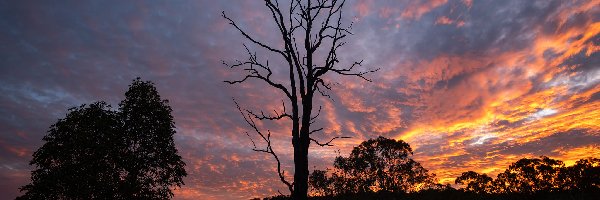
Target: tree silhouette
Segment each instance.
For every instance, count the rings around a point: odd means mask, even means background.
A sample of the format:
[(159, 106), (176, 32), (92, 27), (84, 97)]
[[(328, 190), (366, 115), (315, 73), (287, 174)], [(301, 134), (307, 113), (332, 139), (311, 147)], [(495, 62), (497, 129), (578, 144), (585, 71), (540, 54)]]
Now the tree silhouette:
[(549, 191), (558, 190), (558, 177), (560, 170), (564, 165), (562, 161), (548, 158), (549, 157), (541, 156), (543, 157), (530, 159), (526, 158), (521, 159), (510, 165), (508, 169), (504, 172), (499, 174), (495, 184), (499, 192), (509, 193), (513, 193), (517, 192), (522, 193), (534, 193), (540, 191)]
[(109, 110), (105, 102), (98, 102), (88, 105), (83, 105), (78, 108), (71, 108), (64, 119), (59, 119), (50, 129), (44, 138), (45, 144), (34, 152), (30, 165), (36, 165), (36, 169), (31, 174), (31, 183), (20, 189), (27, 192), (18, 199), (124, 199), (121, 195), (114, 193), (119, 189), (120, 175), (122, 171), (118, 165), (120, 152), (124, 144), (119, 135), (120, 122), (115, 112)]
[(600, 159), (596, 158), (585, 158), (577, 161), (575, 165), (571, 166), (561, 169), (558, 179), (562, 181), (561, 188), (564, 190), (585, 190), (596, 189), (600, 188)]
[(473, 171), (467, 171), (469, 172), (465, 172), (455, 180), (455, 184), (459, 184), (467, 186), (462, 190), (467, 191), (474, 192), (479, 194), (486, 193), (491, 193), (493, 188), (493, 179), (485, 174), (479, 174)]
[(145, 82), (138, 78), (129, 86), (129, 90), (125, 94), (125, 98), (120, 104), (120, 115), (124, 125), (122, 133), (127, 145), (125, 151), (127, 156), (123, 163), (125, 173), (124, 182), (121, 188), (128, 198), (135, 199), (164, 199), (174, 196), (169, 187), (173, 185), (180, 186), (183, 182), (182, 178), (187, 175), (184, 168), (185, 164), (179, 155), (173, 140), (173, 136), (175, 132), (174, 127), (173, 116), (171, 115), (172, 109), (168, 104), (168, 100), (162, 100), (152, 82), (147, 81)]
[(434, 176), (436, 175), (431, 174), (417, 162), (410, 157), (413, 153), (411, 147), (403, 141), (398, 141), (381, 137), (362, 142), (359, 146), (353, 148), (351, 154), (347, 157), (338, 156), (335, 160), (334, 167), (331, 177), (326, 176), (327, 171), (316, 170), (312, 173), (310, 182), (313, 189), (317, 194), (325, 195), (351, 193), (363, 193), (377, 191), (383, 191), (400, 193), (435, 187)]
[[(411, 154), (410, 146), (401, 141), (396, 141), (380, 137), (366, 141), (355, 147), (349, 157), (337, 157), (333, 169), (321, 170), (315, 170), (310, 175), (309, 181), (311, 188), (312, 199), (318, 200), (325, 199), (329, 200), (340, 199), (346, 200), (379, 199), (519, 199), (538, 199), (542, 200), (553, 199), (569, 199), (596, 200), (600, 194), (600, 158), (585, 158), (578, 161), (573, 166), (565, 167), (562, 161), (549, 158), (545, 156), (538, 158), (523, 158), (513, 163), (502, 173), (498, 174), (497, 178), (493, 179), (487, 175), (471, 171), (464, 172), (455, 180), (456, 184), (465, 186), (459, 190), (452, 188), (449, 184), (443, 185), (435, 183), (434, 175), (427, 175), (427, 171), (421, 167), (413, 168), (419, 170), (406, 170), (400, 173), (392, 173), (393, 169), (410, 169), (406, 167), (394, 167), (401, 163), (408, 163), (415, 162), (407, 156)], [(422, 174), (422, 178), (415, 181), (409, 181), (408, 188), (391, 184), (393, 179), (408, 180), (412, 178), (409, 174)], [(281, 195), (264, 199), (289, 199), (291, 198)]]
[[(355, 62), (346, 67), (337, 67), (340, 62), (336, 51), (345, 44), (343, 40), (350, 32), (350, 28), (342, 25), (342, 10), (345, 0), (320, 0), (314, 1), (290, 0), (288, 7), (280, 6), (279, 1), (265, 0), (265, 4), (276, 25), (282, 40), (283, 48), (272, 46), (253, 37), (223, 12), (223, 17), (248, 40), (252, 43), (286, 60), (282, 70), (273, 70), (267, 61), (262, 61), (244, 45), (250, 57), (245, 61), (238, 61), (232, 64), (223, 63), (232, 68), (243, 68), (246, 74), (243, 78), (233, 81), (225, 81), (231, 84), (243, 83), (251, 79), (257, 79), (278, 90), (285, 96), (283, 102), (290, 101), (291, 113), (287, 113), (286, 104), (282, 104), (282, 111), (277, 112), (273, 115), (243, 110), (237, 105), (245, 120), (260, 137), (267, 146), (258, 149), (253, 141), (255, 151), (271, 154), (277, 162), (277, 172), (280, 179), (288, 188), (295, 199), (306, 199), (308, 190), (308, 152), (311, 142), (321, 146), (329, 146), (333, 140), (340, 137), (335, 137), (327, 142), (320, 142), (309, 136), (323, 129), (312, 129), (311, 126), (318, 116), (321, 109), (313, 116), (314, 99), (315, 95), (330, 96), (324, 92), (331, 89), (330, 83), (324, 78), (326, 74), (336, 74), (344, 76), (355, 76), (370, 81), (364, 75), (377, 70), (359, 71), (355, 70), (362, 62)], [(291, 120), (291, 132), (294, 157), (294, 180), (291, 182), (285, 179), (285, 173), (281, 168), (280, 161), (273, 149), (269, 131), (260, 131), (253, 119), (262, 120), (276, 120), (287, 119)], [(283, 75), (287, 77), (285, 81), (276, 80), (272, 75), (276, 72), (284, 71), (288, 69)]]
[(174, 195), (169, 187), (183, 185), (182, 177), (186, 176), (183, 162), (178, 154), (173, 142), (174, 126), (171, 110), (166, 100), (161, 100), (152, 82), (144, 82), (139, 79), (134, 80), (126, 94), (126, 99), (120, 103), (119, 112), (111, 110), (105, 102), (99, 102), (70, 109), (65, 118), (52, 125), (44, 138), (45, 144), (34, 153), (30, 164), (36, 166), (31, 177), (31, 182), (20, 189), (26, 193), (17, 199), (169, 199)]
[(309, 176), (309, 184), (311, 187), (312, 193), (317, 196), (327, 196), (335, 194), (336, 192), (331, 188), (333, 183), (339, 181), (333, 181), (336, 179), (333, 177), (328, 177), (327, 175), (327, 171), (323, 170), (314, 170)]
[(498, 174), (495, 180), (485, 174), (481, 174), (471, 171), (465, 172), (454, 181), (457, 184), (465, 185), (464, 191), (474, 192), (478, 194), (527, 194), (529, 195), (542, 192), (557, 192), (572, 191), (577, 192), (586, 191), (597, 192), (600, 187), (600, 159), (594, 158), (585, 158), (578, 161), (573, 166), (565, 167), (562, 161), (549, 158), (544, 155), (539, 158), (523, 158), (513, 163), (502, 173)]

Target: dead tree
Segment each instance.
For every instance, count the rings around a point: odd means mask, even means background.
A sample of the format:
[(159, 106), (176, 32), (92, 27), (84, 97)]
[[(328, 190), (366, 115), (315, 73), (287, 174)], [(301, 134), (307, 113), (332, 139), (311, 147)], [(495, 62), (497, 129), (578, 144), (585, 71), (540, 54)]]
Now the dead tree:
[[(365, 75), (378, 70), (357, 70), (361, 65), (362, 61), (339, 67), (338, 49), (346, 44), (343, 40), (349, 35), (352, 24), (346, 26), (342, 25), (342, 9), (346, 0), (290, 0), (288, 7), (280, 6), (279, 1), (265, 0), (264, 2), (277, 27), (283, 43), (283, 47), (278, 48), (271, 46), (249, 34), (223, 12), (222, 16), (249, 41), (275, 55), (280, 56), (285, 60), (284, 66), (288, 71), (284, 76), (290, 78), (283, 82), (276, 82), (272, 76), (273, 72), (268, 61), (264, 62), (259, 61), (255, 52), (253, 53), (244, 45), (249, 56), (247, 60), (230, 63), (222, 63), (231, 68), (241, 68), (246, 75), (241, 79), (230, 81), (224, 81), (230, 84), (236, 84), (245, 82), (250, 79), (258, 79), (282, 92), (284, 96), (282, 110), (273, 114), (253, 112), (249, 110), (240, 108), (236, 101), (235, 103), (245, 120), (266, 144), (266, 148), (257, 148), (256, 143), (253, 139), (254, 151), (271, 154), (277, 162), (277, 171), (280, 179), (289, 189), (294, 199), (307, 199), (309, 169), (308, 164), (308, 152), (311, 141), (320, 146), (331, 146), (332, 141), (341, 137), (335, 137), (326, 142), (320, 142), (310, 137), (312, 133), (320, 132), (323, 128), (311, 129), (320, 112), (321, 108), (313, 115), (313, 98), (320, 95), (330, 98), (327, 91), (331, 89), (331, 82), (325, 80), (324, 75), (333, 73), (346, 76), (355, 76), (367, 81), (371, 82)], [(279, 158), (273, 150), (270, 131), (264, 132), (257, 127), (254, 120), (282, 120), (289, 119), (292, 124), (291, 134), (294, 156), (294, 177), (293, 182), (286, 180)], [(290, 102), (291, 114), (286, 107), (286, 101)], [(325, 54), (318, 55), (317, 50)]]

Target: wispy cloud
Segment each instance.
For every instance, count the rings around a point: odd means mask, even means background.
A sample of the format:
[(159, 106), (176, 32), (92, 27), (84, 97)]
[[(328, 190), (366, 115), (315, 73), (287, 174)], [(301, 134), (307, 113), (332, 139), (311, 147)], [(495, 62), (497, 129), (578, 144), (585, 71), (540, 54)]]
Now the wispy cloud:
[[(334, 148), (311, 147), (311, 166), (322, 168), (331, 165), (335, 156), (347, 153), (363, 140), (381, 135), (405, 140), (415, 148), (415, 158), (438, 175), (440, 182), (450, 182), (463, 171), (472, 170), (494, 175), (519, 158), (544, 154), (572, 163), (578, 159), (590, 156), (600, 157), (600, 78), (599, 1), (522, 1), (462, 0), (376, 1), (358, 0), (348, 2), (345, 21), (354, 21), (353, 35), (348, 38), (348, 45), (340, 53), (344, 64), (363, 58), (367, 67), (380, 67), (381, 71), (372, 75), (373, 84), (354, 79), (332, 77), (336, 83), (331, 94), (334, 101), (323, 98), (316, 101), (322, 107), (321, 120), (316, 125), (324, 128), (323, 138), (342, 135), (354, 138), (336, 141)], [(187, 163), (188, 176), (184, 187), (176, 191), (175, 199), (240, 199), (273, 195), (286, 189), (278, 182), (272, 158), (249, 150), (252, 144), (243, 132), (248, 129), (234, 106), (232, 97), (248, 108), (269, 111), (280, 105), (281, 95), (257, 81), (234, 88), (221, 81), (239, 78), (240, 74), (223, 66), (220, 62), (246, 58), (242, 43), (250, 44), (220, 17), (221, 10), (238, 21), (242, 27), (270, 44), (277, 46), (280, 39), (262, 3), (211, 1), (140, 2), (117, 1), (91, 2), (70, 1), (59, 5), (48, 2), (0, 1), (0, 93), (0, 192), (11, 198), (19, 194), (17, 188), (26, 183), (31, 169), (27, 164), (49, 126), (65, 115), (67, 108), (102, 99), (116, 106), (131, 80), (138, 76), (155, 82), (161, 95), (170, 100), (177, 127), (176, 145)], [(280, 153), (287, 172), (293, 172), (288, 126), (285, 122), (261, 124), (272, 130), (276, 149)], [(250, 45), (258, 55), (274, 64), (281, 61)], [(286, 75), (274, 75), (283, 80)], [(281, 74), (285, 69), (274, 71)]]

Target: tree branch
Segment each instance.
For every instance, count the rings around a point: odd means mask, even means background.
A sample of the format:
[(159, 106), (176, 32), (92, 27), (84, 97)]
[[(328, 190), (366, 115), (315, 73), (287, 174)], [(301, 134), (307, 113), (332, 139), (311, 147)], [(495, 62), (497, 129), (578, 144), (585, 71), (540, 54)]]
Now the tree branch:
[(265, 148), (261, 149), (257, 148), (256, 144), (248, 132), (245, 133), (250, 139), (253, 145), (253, 151), (266, 153), (272, 155), (275, 160), (276, 160), (277, 164), (277, 172), (281, 182), (282, 182), (287, 186), (291, 193), (293, 193), (293, 183), (288, 182), (285, 178), (285, 171), (281, 167), (281, 163), (279, 158), (272, 148), (271, 133), (268, 129), (266, 136), (264, 132), (261, 132), (249, 113), (245, 114), (235, 99), (234, 98), (234, 102), (238, 110), (247, 124), (251, 126), (256, 133), (261, 137), (266, 144)]
[(321, 112), (322, 106), (319, 106), (319, 109), (316, 115), (312, 117), (311, 116), (310, 123), (311, 124), (313, 124), (320, 114)]
[[(272, 70), (268, 67), (268, 60), (265, 66), (263, 63), (258, 62), (257, 58), (256, 53), (252, 54), (245, 44), (244, 46), (249, 56), (248, 60), (244, 62), (238, 61), (238, 63), (232, 65), (228, 64), (224, 61), (223, 62), (224, 65), (230, 68), (235, 68), (241, 66), (248, 66), (242, 70), (249, 72), (243, 79), (231, 81), (223, 81), (230, 84), (244, 83), (248, 78), (254, 78), (262, 80), (272, 86), (281, 90), (288, 98), (292, 99), (292, 96), (285, 86), (279, 83), (276, 83), (271, 80)], [(260, 68), (267, 71), (267, 75), (266, 76), (262, 74), (258, 71), (256, 67)]]
[(336, 139), (345, 139), (350, 138), (352, 137), (342, 136), (337, 136), (335, 137), (334, 137), (327, 142), (325, 143), (321, 143), (318, 141), (312, 138), (309, 139), (318, 145), (322, 147), (327, 146), (335, 146), (330, 143), (332, 142)]
[(246, 112), (251, 115), (255, 118), (261, 120), (278, 120), (286, 117), (290, 119), (292, 119), (292, 117), (291, 115), (287, 113), (284, 101), (282, 100), (283, 113), (282, 111), (281, 115), (277, 110), (273, 110), (275, 114), (275, 116), (269, 115), (265, 115), (263, 111), (261, 111), (260, 115), (256, 114), (250, 110), (246, 109)]
[(309, 135), (319, 131), (322, 131), (323, 129), (324, 128), (320, 128), (313, 130), (309, 132)]
[(258, 45), (273, 52), (280, 54), (285, 57), (286, 55), (280, 50), (274, 48), (256, 40), (240, 28), (233, 20), (228, 17), (227, 16), (223, 10), (222, 12), (222, 17), (226, 19), (230, 25), (234, 26), (241, 34), (249, 40)]

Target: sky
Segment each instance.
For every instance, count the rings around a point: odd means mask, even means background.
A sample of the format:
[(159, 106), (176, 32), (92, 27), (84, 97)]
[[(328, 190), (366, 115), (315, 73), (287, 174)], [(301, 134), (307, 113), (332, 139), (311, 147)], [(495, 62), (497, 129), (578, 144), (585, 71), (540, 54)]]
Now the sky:
[[(367, 75), (374, 82), (367, 82), (354, 77), (326, 76), (333, 84), (331, 99), (316, 96), (314, 102), (323, 109), (315, 126), (325, 128), (316, 138), (325, 139), (336, 136), (351, 136), (351, 139), (336, 140), (333, 147), (310, 146), (310, 170), (331, 167), (336, 156), (345, 155), (362, 141), (379, 136), (405, 140), (415, 151), (413, 158), (436, 175), (440, 183), (453, 183), (455, 177), (468, 170), (495, 175), (520, 158), (545, 155), (572, 164), (580, 158), (600, 156), (600, 0), (501, 0), (348, 0), (344, 8), (343, 23), (353, 23), (352, 32), (346, 39), (347, 45), (338, 52), (342, 65), (364, 59), (362, 70), (381, 68), (378, 72)], [(264, 3), (257, 1), (174, 0), (170, 1), (18, 1), (0, 0), (0, 195), (0, 199), (13, 199), (20, 194), (17, 188), (29, 182), (32, 153), (43, 144), (42, 139), (50, 125), (66, 115), (68, 108), (103, 100), (117, 107), (132, 80), (137, 77), (154, 82), (161, 96), (170, 101), (176, 125), (175, 143), (186, 164), (185, 186), (176, 190), (174, 199), (245, 199), (275, 195), (287, 189), (278, 181), (274, 160), (268, 155), (252, 151), (252, 143), (245, 132), (250, 130), (237, 110), (233, 98), (244, 108), (269, 112), (280, 107), (282, 95), (262, 82), (254, 81), (232, 86), (222, 81), (238, 79), (244, 75), (241, 70), (228, 68), (221, 63), (247, 59), (244, 44), (262, 60), (270, 60), (279, 81), (286, 69), (279, 58), (254, 46), (221, 17), (222, 11), (259, 40), (275, 46), (281, 44), (281, 39)], [(288, 176), (293, 172), (290, 130), (290, 121), (259, 124), (262, 128), (272, 130), (274, 150), (279, 154)]]

